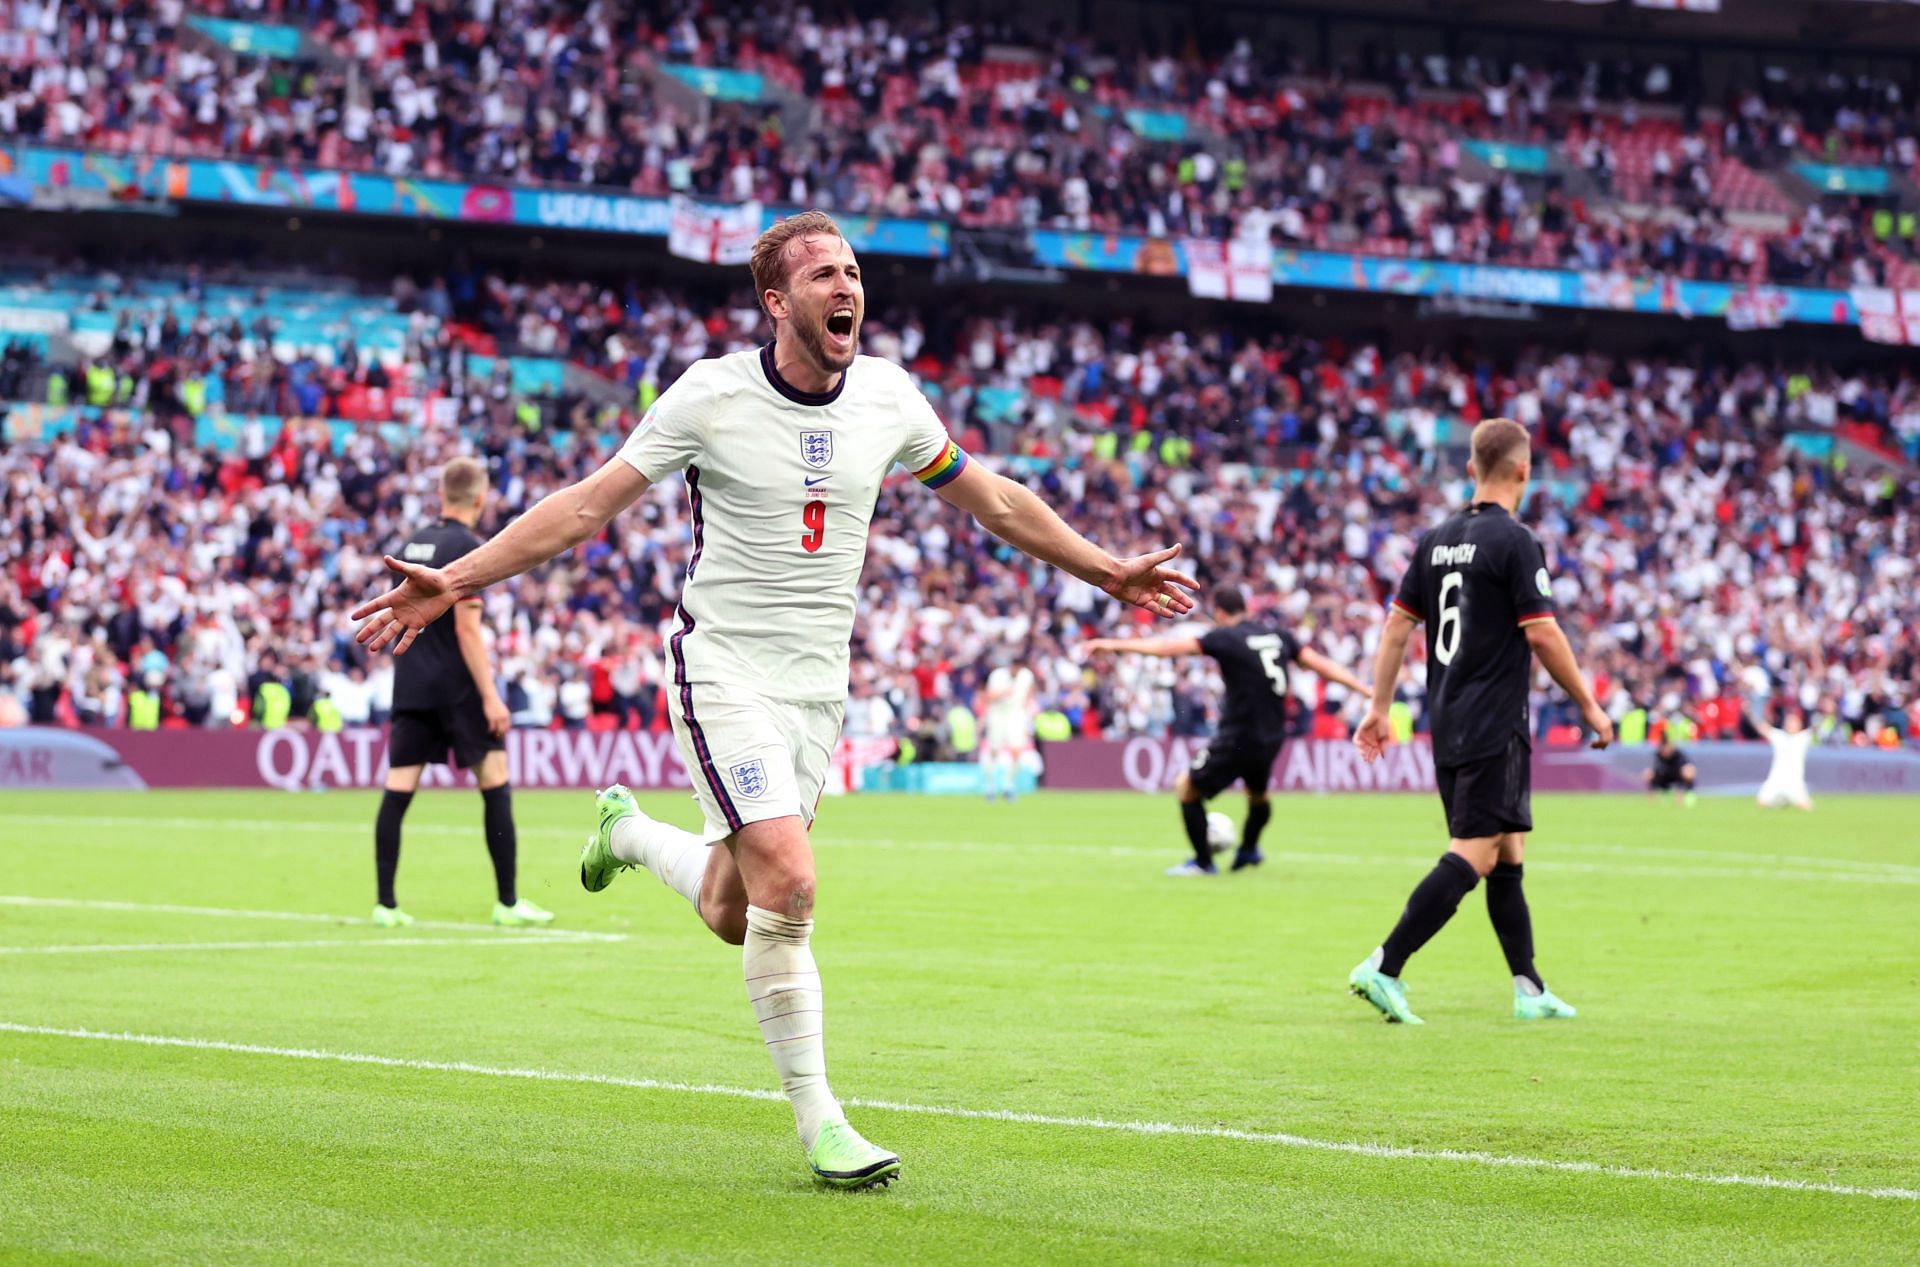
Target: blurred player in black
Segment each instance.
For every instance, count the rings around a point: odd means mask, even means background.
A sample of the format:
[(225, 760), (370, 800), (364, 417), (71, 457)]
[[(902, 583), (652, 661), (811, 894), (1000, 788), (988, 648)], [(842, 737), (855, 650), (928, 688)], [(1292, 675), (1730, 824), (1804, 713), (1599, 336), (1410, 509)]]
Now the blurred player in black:
[(1287, 667), (1294, 664), (1367, 696), (1369, 688), (1350, 672), (1276, 626), (1247, 616), (1247, 602), (1239, 589), (1227, 585), (1212, 594), (1216, 627), (1200, 635), (1151, 639), (1092, 639), (1083, 646), (1087, 655), (1104, 652), (1134, 653), (1167, 658), (1205, 655), (1217, 661), (1224, 686), (1219, 730), (1193, 771), (1180, 774), (1175, 788), (1193, 857), (1169, 870), (1168, 875), (1217, 875), (1207, 828), (1205, 803), (1237, 782), (1243, 783), (1249, 809), (1232, 870), (1260, 864), (1259, 839), (1272, 814), (1268, 794), (1272, 770), (1285, 740)]
[[(475, 774), (482, 799), (486, 842), (496, 875), (497, 895), (493, 923), (510, 926), (547, 924), (553, 915), (516, 894), (517, 842), (504, 744), (511, 717), (496, 689), (489, 661), (478, 598), (460, 602), (448, 616), (424, 628), (408, 656), (395, 658), (388, 775), (375, 829), (378, 902), (372, 918), (383, 928), (410, 925), (413, 918), (398, 908), (394, 891), (403, 819), (426, 765), (452, 763)], [(477, 459), (462, 457), (448, 462), (441, 474), (442, 518), (412, 535), (397, 553), (407, 561), (441, 568), (482, 545), (474, 531), (489, 491), (486, 470)]]
[(1643, 773), (1651, 797), (1656, 797), (1659, 792), (1670, 790), (1690, 808), (1696, 801), (1696, 768), (1682, 748), (1673, 739), (1673, 728), (1671, 724), (1663, 731), (1662, 738), (1656, 748), (1653, 768)]
[(1573, 1017), (1575, 1010), (1547, 991), (1534, 966), (1530, 916), (1522, 889), (1524, 842), (1531, 820), (1529, 690), (1534, 655), (1579, 707), (1599, 749), (1613, 741), (1613, 725), (1594, 698), (1554, 616), (1549, 575), (1540, 542), (1514, 518), (1530, 475), (1530, 448), (1525, 428), (1508, 419), (1480, 422), (1471, 435), (1470, 471), (1475, 483), (1470, 505), (1421, 538), (1388, 615), (1376, 662), (1372, 704), (1354, 739), (1365, 760), (1376, 760), (1392, 738), (1387, 713), (1412, 631), (1423, 621), (1427, 628), (1427, 685), (1437, 782), (1451, 834), (1450, 848), (1414, 890), (1398, 923), (1381, 947), (1350, 973), (1350, 986), (1392, 1021), (1421, 1024), (1408, 1007), (1400, 975), (1406, 960), (1444, 926), (1469, 890), (1486, 877), (1488, 911), (1513, 976), (1516, 1018)]

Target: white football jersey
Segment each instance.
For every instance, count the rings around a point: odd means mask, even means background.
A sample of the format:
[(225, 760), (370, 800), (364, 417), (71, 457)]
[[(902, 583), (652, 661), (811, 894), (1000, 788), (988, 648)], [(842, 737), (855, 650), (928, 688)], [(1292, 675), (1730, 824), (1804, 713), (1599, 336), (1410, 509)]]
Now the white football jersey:
[(693, 522), (694, 544), (680, 605), (681, 627), (669, 643), (676, 684), (712, 683), (749, 688), (773, 699), (843, 702), (849, 687), (849, 644), (872, 512), (890, 468), (902, 464), (931, 489), (956, 479), (968, 461), (904, 369), (879, 357), (859, 356), (830, 393), (802, 393), (777, 375), (770, 346), (697, 362), (660, 397), (621, 447), (620, 456), (651, 482), (685, 469)]
[(1772, 761), (1766, 780), (1770, 784), (1792, 787), (1805, 787), (1806, 771), (1813, 732), (1806, 729), (1791, 733), (1780, 729), (1769, 729), (1763, 733), (1772, 750)]
[(1026, 731), (1032, 714), (1037, 686), (1032, 669), (1022, 665), (1016, 668), (998, 667), (990, 673), (987, 685), (989, 700), (986, 719), (988, 726), (1001, 735), (1017, 735)]

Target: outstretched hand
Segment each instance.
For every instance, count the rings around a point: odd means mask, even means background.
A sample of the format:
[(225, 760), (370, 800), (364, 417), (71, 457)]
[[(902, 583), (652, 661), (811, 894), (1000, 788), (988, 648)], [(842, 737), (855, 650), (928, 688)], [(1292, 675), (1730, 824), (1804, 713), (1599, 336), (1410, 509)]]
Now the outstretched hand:
[(354, 609), (350, 619), (366, 621), (356, 634), (356, 641), (372, 653), (392, 644), (393, 654), (404, 654), (420, 632), (454, 605), (458, 597), (441, 570), (400, 560), (389, 555), (383, 557), (387, 568), (405, 578), (396, 587)]
[(1163, 618), (1173, 618), (1184, 615), (1194, 608), (1194, 600), (1181, 590), (1197, 592), (1200, 584), (1188, 575), (1162, 565), (1180, 555), (1182, 547), (1177, 544), (1155, 552), (1120, 560), (1114, 578), (1101, 587), (1110, 596)]
[(1364, 761), (1370, 763), (1378, 759), (1394, 739), (1389, 719), (1385, 712), (1370, 710), (1354, 733), (1353, 741)]

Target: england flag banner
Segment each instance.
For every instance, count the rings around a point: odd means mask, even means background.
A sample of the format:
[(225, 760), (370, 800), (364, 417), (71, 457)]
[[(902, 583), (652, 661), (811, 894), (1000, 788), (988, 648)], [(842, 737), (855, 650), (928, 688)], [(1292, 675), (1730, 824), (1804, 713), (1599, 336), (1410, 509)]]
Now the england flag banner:
[(1270, 303), (1273, 295), (1273, 251), (1268, 243), (1239, 239), (1224, 242), (1189, 238), (1184, 244), (1187, 259), (1190, 291), (1196, 297)]
[(1883, 288), (1856, 287), (1850, 293), (1859, 317), (1859, 327), (1863, 336), (1870, 341), (1886, 344), (1920, 346), (1920, 291), (1912, 290), (1899, 291)]
[(747, 263), (754, 243), (762, 229), (763, 217), (761, 205), (756, 201), (735, 205), (714, 205), (698, 203), (682, 195), (675, 195), (671, 201), (668, 246), (671, 253), (680, 257), (718, 265), (735, 265)]
[(1725, 318), (1730, 329), (1740, 331), (1780, 328), (1784, 323), (1789, 297), (1781, 289), (1771, 286), (1750, 285), (1729, 295)]

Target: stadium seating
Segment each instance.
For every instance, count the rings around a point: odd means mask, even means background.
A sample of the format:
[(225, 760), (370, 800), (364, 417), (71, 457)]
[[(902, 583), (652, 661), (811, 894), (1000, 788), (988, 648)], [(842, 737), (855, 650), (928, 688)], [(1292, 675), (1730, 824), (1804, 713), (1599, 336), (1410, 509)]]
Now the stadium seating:
[[(1801, 366), (1723, 365), (1681, 376), (1658, 364), (1536, 354), (1487, 366), (1274, 336), (1262, 341), (1136, 332), (1130, 325), (1030, 325), (909, 313), (899, 326), (869, 320), (868, 350), (908, 363), (971, 451), (1034, 484), (1102, 543), (1124, 551), (1184, 540), (1207, 581), (1242, 580), (1338, 659), (1357, 663), (1416, 529), (1461, 491), (1460, 448), (1473, 420), (1502, 413), (1527, 421), (1541, 445), (1538, 520), (1568, 622), (1614, 709), (1704, 707), (1730, 692), (1777, 686), (1856, 728), (1919, 706), (1920, 618), (1910, 547), (1920, 529), (1920, 480), (1841, 473), (1827, 462), (1838, 442), (1908, 460), (1920, 457), (1920, 379)], [(494, 459), (502, 518), (602, 460), (633, 415), (572, 415), (531, 431), (514, 406), (516, 391), (552, 387), (557, 360), (519, 361), (464, 355), (482, 404), (359, 412), (343, 405), (365, 382), (274, 361), (275, 398), (318, 381), (317, 409), (244, 409), (245, 376), (195, 416), (177, 393), (175, 358), (127, 352), (133, 391), (102, 406), (12, 405), (0, 462), (0, 516), (15, 526), (0, 554), (0, 686), (42, 721), (117, 717), (133, 684), (160, 683), (170, 718), (229, 725), (265, 672), (282, 674), (302, 702), (325, 690), (357, 721), (379, 706), (386, 667), (358, 656), (343, 616), (376, 581), (377, 558), (431, 502), (431, 471), (465, 445)], [(1084, 585), (1035, 575), (916, 487), (889, 488), (876, 515), (849, 733), (886, 735), (938, 724), (951, 698), (969, 698), (993, 646), (1016, 648), (1082, 732), (1137, 733), (1206, 726), (1207, 669), (1130, 660), (1090, 677), (1073, 646), (1131, 619)], [(594, 706), (630, 725), (658, 725), (663, 643), (690, 530), (678, 493), (664, 488), (580, 554), (488, 595), (519, 720), (553, 726), (559, 682), (579, 664), (624, 664)], [(697, 356), (751, 346), (757, 334), (726, 319), (722, 306), (632, 286), (612, 322), (596, 287), (483, 283), (466, 325), (510, 333), (536, 309), (561, 347), (630, 372), (643, 401)], [(413, 317), (339, 287), (204, 282), (185, 300), (179, 279), (56, 276), (0, 289), (4, 303), (106, 303), (86, 318), (178, 306), (239, 321), (304, 319), (401, 333)], [(445, 376), (446, 341), (402, 335), (392, 389)], [(1301, 696), (1301, 728), (1354, 707), (1337, 692)], [(620, 359), (615, 346), (671, 348), (661, 359)], [(1541, 735), (1571, 720), (1544, 706)], [(54, 364), (9, 381), (44, 384)]]
[[(1656, 249), (1664, 228), (1641, 218), (1650, 207), (1746, 217), (1741, 233), (1784, 242), (1744, 264), (1743, 279), (1860, 284), (1904, 263), (1912, 246), (1865, 240), (1864, 227), (1802, 251), (1801, 203), (1756, 163), (1820, 156), (1920, 169), (1911, 105), (1888, 106), (1882, 85), (1802, 82), (1734, 98), (1698, 127), (1708, 147), (1697, 198), (1684, 180), (1656, 180), (1657, 155), (1680, 167), (1678, 91), (1649, 92), (1646, 112), (1619, 85), (1647, 82), (1644, 73), (1604, 77), (1614, 96), (1592, 100), (1590, 67), (1546, 64), (1500, 76), (1472, 57), (1438, 75), (1433, 64), (1373, 57), (1354, 75), (1248, 45), (1187, 57), (1093, 56), (1075, 42), (992, 44), (971, 27), (821, 19), (803, 5), (769, 4), (742, 16), (633, 2), (588, 7), (576, 22), (544, 21), (528, 2), (494, 4), (488, 20), (433, 24), (417, 4), (309, 5), (311, 24), (260, 24), (254, 6), (239, 4), (165, 30), (149, 15), (112, 23), (113, 4), (65, 5), (34, 47), (42, 61), (0, 71), (0, 132), (117, 152), (280, 158), (398, 175), (455, 175), (511, 183), (580, 183), (921, 216), (986, 227), (1045, 225), (1178, 236), (1223, 236), (1242, 231), (1248, 211), (1299, 213), (1292, 242), (1403, 255), (1573, 266), (1558, 229), (1534, 230), (1546, 182), (1599, 178), (1569, 202), (1572, 217), (1623, 239), (1608, 268), (1699, 275), (1699, 262)], [(1415, 207), (1488, 173), (1458, 166), (1459, 141), (1535, 144), (1555, 157), (1544, 171), (1519, 176), (1520, 198), (1437, 238)], [(764, 100), (700, 100), (680, 72), (742, 73)], [(74, 80), (63, 67), (105, 43), (124, 69)], [(373, 86), (378, 109), (350, 93), (354, 82)]]

